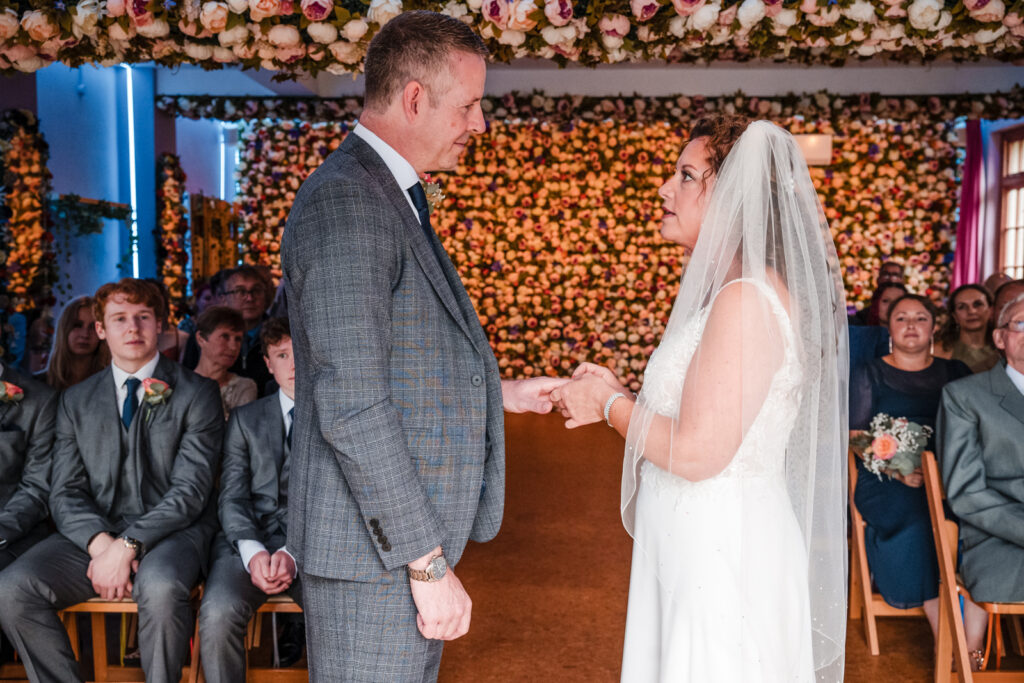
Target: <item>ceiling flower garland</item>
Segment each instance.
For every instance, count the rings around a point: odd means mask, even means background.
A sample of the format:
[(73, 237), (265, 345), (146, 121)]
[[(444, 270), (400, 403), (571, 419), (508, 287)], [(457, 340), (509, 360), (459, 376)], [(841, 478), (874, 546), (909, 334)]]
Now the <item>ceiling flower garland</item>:
[[(466, 22), (484, 38), (496, 61), (533, 57), (586, 64), (647, 60), (694, 61), (763, 59), (808, 63), (836, 63), (879, 55), (895, 61), (919, 61), (947, 57), (963, 61), (991, 57), (1010, 61), (1024, 56), (1024, 2), (1017, 0), (676, 0), (613, 0), (607, 2), (544, 0), (422, 0), (408, 8), (437, 10)], [(283, 77), (322, 72), (359, 72), (368, 42), (380, 27), (406, 9), (403, 0), (86, 0), (59, 2), (0, 0), (0, 70), (35, 71), (56, 60), (71, 65), (154, 61), (169, 66), (190, 62), (214, 69), (231, 64), (280, 71)]]
[[(689, 126), (704, 111), (731, 110), (771, 119), (795, 133), (825, 132), (835, 136), (832, 165), (810, 169), (837, 243), (851, 304), (859, 308), (868, 300), (876, 268), (890, 256), (906, 264), (910, 288), (940, 301), (947, 293), (957, 191), (958, 150), (954, 130), (956, 118), (966, 113), (1002, 118), (1024, 113), (1024, 92), (1014, 92), (974, 97), (910, 98), (843, 97), (822, 93), (779, 99), (728, 97), (627, 98), (586, 101), (579, 98), (549, 98), (539, 94), (488, 99), (488, 130), (472, 139), (458, 171), (439, 178), (445, 199), (432, 221), (458, 267), (495, 348), (505, 376), (518, 377), (568, 369), (585, 360), (614, 366), (637, 387), (648, 355), (663, 331), (683, 266), (683, 253), (657, 236), (661, 208), (655, 192), (670, 171)], [(248, 261), (279, 271), (279, 238), (294, 196), (302, 181), (339, 145), (354, 119), (344, 121), (252, 120), (242, 124), (238, 198)], [(304, 102), (205, 101), (166, 98), (160, 106), (205, 116), (215, 110), (294, 113)]]
[(156, 242), (158, 274), (170, 293), (169, 316), (172, 324), (177, 322), (187, 307), (188, 265), (189, 257), (186, 236), (189, 228), (185, 203), (185, 186), (186, 176), (181, 166), (179, 156), (169, 153), (162, 153), (157, 159), (157, 217)]
[(4, 256), (0, 276), (11, 299), (12, 308), (17, 311), (54, 305), (52, 290), (56, 280), (56, 261), (53, 235), (49, 228), (49, 220), (46, 207), (50, 187), (51, 175), (47, 167), (48, 146), (38, 128), (38, 121), (32, 113), (25, 110), (8, 110), (0, 114), (0, 166), (5, 193), (5, 210), (0, 217), (0, 251)]

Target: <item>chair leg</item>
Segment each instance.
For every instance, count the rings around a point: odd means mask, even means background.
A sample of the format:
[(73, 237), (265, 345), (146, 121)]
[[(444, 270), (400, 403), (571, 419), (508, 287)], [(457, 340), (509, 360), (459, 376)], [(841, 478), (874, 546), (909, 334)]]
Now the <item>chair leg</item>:
[(98, 682), (104, 682), (109, 681), (106, 628), (105, 613), (91, 613), (91, 625), (93, 644), (93, 653), (94, 679)]
[(937, 639), (935, 651), (934, 674), (934, 683), (949, 683), (951, 676), (951, 662), (953, 657), (952, 618), (947, 602), (940, 595), (939, 608), (939, 614)]
[(996, 645), (996, 664), (995, 669), (998, 670), (1001, 668), (1001, 658), (1006, 655), (1005, 644), (1003, 638), (1001, 624), (1001, 616), (996, 613), (994, 626)]
[(203, 678), (201, 672), (200, 635), (198, 613), (197, 613), (192, 643), (188, 681), (190, 683), (200, 683), (200, 678)]
[(67, 632), (69, 640), (75, 660), (79, 661), (81, 657), (79, 635), (77, 625), (77, 614), (65, 612), (61, 614), (61, 619)]
[(856, 620), (862, 618), (863, 614), (863, 598), (861, 594), (861, 580), (858, 563), (854, 560), (850, 564), (849, 601), (850, 599), (849, 612), (850, 619)]
[(1012, 615), (1009, 620), (1009, 625), (1011, 636), (1011, 641), (1017, 654), (1024, 655), (1024, 628), (1022, 628), (1022, 615)]
[(998, 630), (998, 623), (999, 615), (989, 613), (988, 617), (985, 648), (983, 657), (984, 661), (983, 669), (987, 668), (990, 658), (994, 630)]
[(255, 616), (252, 643), (252, 648), (258, 648), (261, 643), (261, 635), (263, 623), (263, 613), (257, 612)]

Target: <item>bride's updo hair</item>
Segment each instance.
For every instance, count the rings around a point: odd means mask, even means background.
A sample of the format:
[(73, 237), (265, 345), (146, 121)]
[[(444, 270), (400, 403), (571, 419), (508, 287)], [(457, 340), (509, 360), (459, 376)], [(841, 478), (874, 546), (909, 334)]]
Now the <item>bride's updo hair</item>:
[(696, 121), (690, 132), (689, 142), (699, 138), (705, 138), (705, 147), (707, 151), (707, 159), (713, 173), (717, 175), (726, 157), (734, 144), (746, 129), (751, 120), (747, 117), (735, 114), (714, 113), (704, 115)]

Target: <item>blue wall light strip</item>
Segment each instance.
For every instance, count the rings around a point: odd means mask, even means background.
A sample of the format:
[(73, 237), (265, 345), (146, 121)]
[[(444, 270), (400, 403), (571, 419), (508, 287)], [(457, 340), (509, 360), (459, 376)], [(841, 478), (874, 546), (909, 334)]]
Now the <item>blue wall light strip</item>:
[(130, 65), (122, 64), (126, 71), (127, 105), (129, 164), (130, 198), (132, 211), (130, 229), (132, 256), (132, 277), (138, 278), (140, 273), (138, 248), (137, 181), (135, 127), (133, 85), (133, 72)]
[(225, 124), (221, 123), (219, 127), (219, 156), (220, 160), (219, 181), (219, 196), (221, 200), (227, 200), (226, 191), (226, 129)]

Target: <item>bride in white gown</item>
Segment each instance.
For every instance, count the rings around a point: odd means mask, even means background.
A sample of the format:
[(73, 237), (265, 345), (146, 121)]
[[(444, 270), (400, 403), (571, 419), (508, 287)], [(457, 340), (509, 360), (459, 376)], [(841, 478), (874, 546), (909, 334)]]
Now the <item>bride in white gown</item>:
[(635, 400), (609, 370), (587, 363), (577, 369), (572, 382), (552, 394), (571, 427), (604, 419), (626, 437), (622, 503), (623, 521), (634, 541), (622, 674), (622, 681), (763, 682), (842, 681), (845, 632), (845, 470), (848, 361), (844, 296), (836, 253), (806, 166), (792, 136), (774, 124), (718, 115), (698, 121), (671, 177), (659, 191), (664, 201), (663, 237), (685, 246), (691, 255), (662, 343), (649, 361), (642, 390)]

